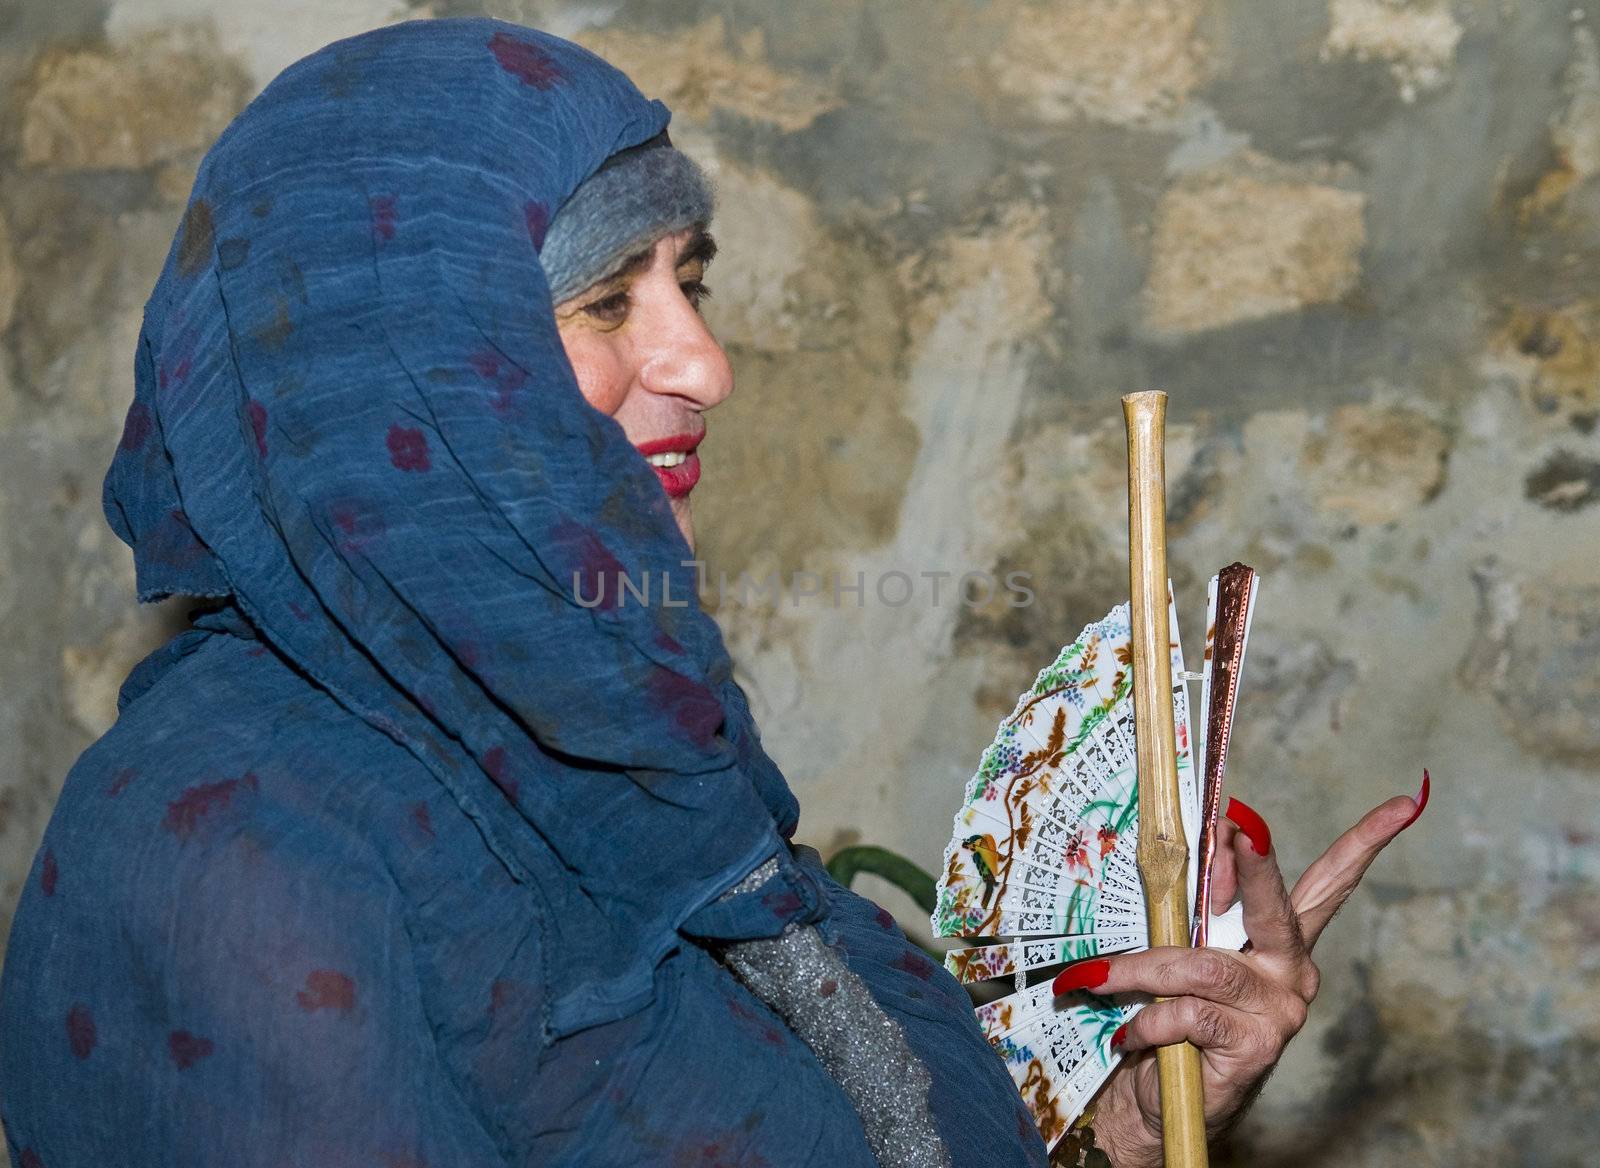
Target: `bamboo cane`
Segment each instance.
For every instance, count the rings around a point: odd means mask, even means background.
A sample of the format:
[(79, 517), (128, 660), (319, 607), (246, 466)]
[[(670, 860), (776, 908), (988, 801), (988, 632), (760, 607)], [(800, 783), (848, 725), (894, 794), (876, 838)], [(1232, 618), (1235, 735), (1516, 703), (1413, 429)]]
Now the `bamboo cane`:
[[(1129, 481), (1131, 623), (1139, 804), (1138, 866), (1145, 889), (1151, 946), (1190, 945), (1190, 915), (1187, 888), (1188, 849), (1181, 817), (1176, 761), (1165, 522), (1164, 446), (1165, 392), (1141, 392), (1122, 397), (1128, 439)], [(1208, 1165), (1199, 1051), (1187, 1042), (1157, 1050), (1165, 1162), (1166, 1168), (1204, 1168)]]

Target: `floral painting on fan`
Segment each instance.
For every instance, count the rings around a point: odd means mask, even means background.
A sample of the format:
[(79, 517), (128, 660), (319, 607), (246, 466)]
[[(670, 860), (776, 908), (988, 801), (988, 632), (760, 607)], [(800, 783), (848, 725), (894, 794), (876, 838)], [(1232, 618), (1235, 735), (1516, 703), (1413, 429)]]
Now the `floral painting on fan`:
[[(1142, 1002), (1077, 993), (1054, 999), (1048, 980), (1028, 987), (1026, 973), (1104, 953), (1143, 948), (1148, 942), (1143, 888), (1137, 864), (1138, 796), (1129, 614), (1126, 603), (1088, 627), (1045, 668), (998, 729), (967, 789), (945, 855), (932, 922), (936, 935), (991, 941), (947, 954), (946, 965), (963, 983), (1014, 976), (1017, 992), (977, 1008), (979, 1025), (1006, 1063), (1048, 1143), (1058, 1140), (1120, 1060), (1109, 1039)], [(1189, 887), (1192, 906), (1200, 870), (1201, 794), (1191, 744), (1189, 708), (1175, 609), (1169, 594), (1172, 686), (1180, 802), (1190, 852)], [(1217, 583), (1214, 579), (1205, 668), (1209, 677)], [(1218, 943), (1233, 943), (1225, 928)]]
[[(1044, 670), (999, 728), (967, 790), (945, 861), (933, 923), (938, 936), (977, 936), (1044, 934), (1105, 938), (1107, 934), (1143, 930), (1143, 895), (1134, 858), (1137, 830), (1137, 790), (1127, 605), (1121, 605), (1104, 619), (1091, 625)], [(1194, 788), (1185, 697), (1180, 684), (1175, 692), (1181, 787)], [(1182, 677), (1182, 651), (1173, 643), (1174, 678)], [(988, 955), (968, 950), (967, 961), (984, 960)]]

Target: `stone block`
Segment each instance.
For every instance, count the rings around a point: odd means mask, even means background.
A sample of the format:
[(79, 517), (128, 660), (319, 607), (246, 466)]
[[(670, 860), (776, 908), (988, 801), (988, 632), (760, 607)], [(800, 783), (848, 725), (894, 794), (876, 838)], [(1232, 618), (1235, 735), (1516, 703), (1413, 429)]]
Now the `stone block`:
[(1190, 333), (1268, 317), (1343, 298), (1356, 287), (1360, 274), (1360, 255), (1366, 240), (1363, 194), (1318, 181), (1292, 178), (1277, 166), (1248, 163), (1242, 167), (1229, 165), (1187, 176), (1167, 191), (1157, 207), (1145, 295), (1146, 325), (1157, 333)]
[(210, 145), (245, 102), (248, 84), (239, 67), (217, 53), (204, 35), (151, 33), (117, 49), (103, 47), (47, 52), (37, 65), (22, 109), (21, 160), (25, 165), (70, 170), (137, 170)]

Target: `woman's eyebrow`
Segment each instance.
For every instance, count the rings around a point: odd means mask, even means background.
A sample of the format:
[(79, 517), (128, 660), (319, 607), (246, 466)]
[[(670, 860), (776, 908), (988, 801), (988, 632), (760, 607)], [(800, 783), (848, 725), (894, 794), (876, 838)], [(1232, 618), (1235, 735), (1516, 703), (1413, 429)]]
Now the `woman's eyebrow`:
[[(687, 241), (674, 266), (681, 267), (697, 260), (708, 266), (719, 248), (709, 231), (699, 227)], [(610, 285), (643, 271), (652, 261), (654, 250), (653, 246), (628, 257), (595, 285)]]
[(626, 277), (635, 275), (649, 266), (653, 255), (653, 248), (647, 248), (626, 258), (608, 275), (600, 282), (611, 283)]
[(717, 244), (709, 232), (703, 228), (697, 228), (678, 257), (675, 266), (680, 267), (697, 260), (708, 266), (717, 252)]

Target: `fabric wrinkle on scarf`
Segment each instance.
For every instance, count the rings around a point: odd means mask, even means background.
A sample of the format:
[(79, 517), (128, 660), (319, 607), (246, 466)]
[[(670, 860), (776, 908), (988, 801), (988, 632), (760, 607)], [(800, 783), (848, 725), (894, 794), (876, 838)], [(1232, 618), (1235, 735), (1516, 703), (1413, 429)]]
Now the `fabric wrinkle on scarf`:
[[(287, 69), (237, 118), (202, 162), (181, 228), (146, 310), (136, 363), (136, 394), (104, 492), (108, 518), (134, 552), (141, 600), (177, 595), (217, 598), (238, 611), (237, 621), (358, 718), (421, 759), (475, 824), (542, 920), (553, 987), (547, 1039), (628, 1014), (650, 1001), (654, 965), (686, 935), (769, 937), (825, 911), (815, 881), (788, 857), (799, 809), (782, 776), (763, 750), (715, 622), (695, 604), (645, 607), (620, 596), (619, 575), (667, 581), (674, 597), (695, 597), (691, 557), (656, 479), (616, 423), (584, 402), (560, 341), (538, 252), (553, 212), (609, 155), (661, 133), (671, 115), (600, 58), (562, 39), (494, 20), (411, 21), (333, 45)], [(779, 869), (759, 890), (712, 905), (739, 878), (772, 857)], [(575, 879), (539, 880), (554, 865)], [(183, 700), (156, 690), (137, 701)]]

